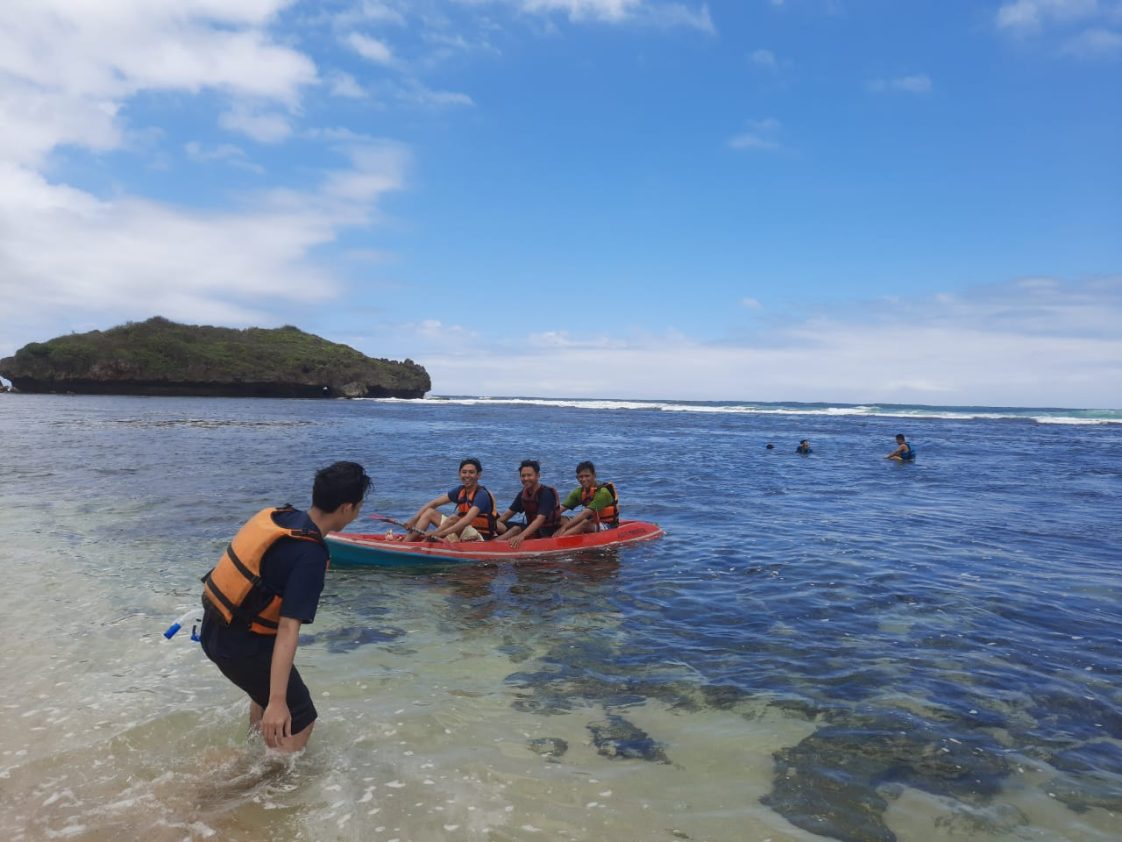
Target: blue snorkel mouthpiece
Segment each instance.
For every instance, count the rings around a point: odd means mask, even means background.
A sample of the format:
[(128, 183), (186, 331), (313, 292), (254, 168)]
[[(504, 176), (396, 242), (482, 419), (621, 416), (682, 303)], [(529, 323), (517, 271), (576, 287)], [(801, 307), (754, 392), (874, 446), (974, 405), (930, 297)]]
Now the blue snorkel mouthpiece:
[(197, 632), (197, 626), (198, 620), (196, 616), (201, 612), (201, 608), (196, 608), (187, 612), (171, 624), (163, 634), (165, 638), (170, 640), (183, 626), (186, 623), (194, 618), (191, 631), (191, 640), (197, 642), (200, 640)]

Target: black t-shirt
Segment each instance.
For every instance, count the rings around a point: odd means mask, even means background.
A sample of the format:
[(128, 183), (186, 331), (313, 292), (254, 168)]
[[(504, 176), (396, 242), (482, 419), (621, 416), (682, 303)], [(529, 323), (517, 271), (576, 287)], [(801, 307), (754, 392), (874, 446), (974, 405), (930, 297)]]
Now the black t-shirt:
[[(296, 619), (306, 624), (313, 622), (324, 583), (329, 554), (325, 546), (316, 542), (282, 537), (266, 552), (261, 565), (262, 580), (269, 591), (282, 597), (280, 616)], [(200, 637), (206, 653), (216, 657), (248, 657), (272, 650), (276, 636), (251, 633), (247, 624), (237, 618), (228, 626), (207, 612), (203, 622)], [(275, 522), (286, 528), (318, 531), (313, 521), (301, 510), (278, 515)]]

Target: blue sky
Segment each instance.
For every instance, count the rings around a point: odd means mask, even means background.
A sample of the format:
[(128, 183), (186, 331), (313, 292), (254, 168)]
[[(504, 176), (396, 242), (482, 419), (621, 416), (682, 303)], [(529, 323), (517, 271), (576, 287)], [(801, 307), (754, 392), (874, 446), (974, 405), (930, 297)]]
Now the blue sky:
[(1118, 0), (1001, 0), (951, 3), (838, 0), (346, 0), (318, 3), (277, 0), (117, 0), (96, 4), (27, 0), (0, 11), (0, 356), (32, 341), (150, 317), (239, 327), (292, 324), (376, 356), (414, 359), (429, 368), (436, 394), (1122, 407), (1122, 2)]

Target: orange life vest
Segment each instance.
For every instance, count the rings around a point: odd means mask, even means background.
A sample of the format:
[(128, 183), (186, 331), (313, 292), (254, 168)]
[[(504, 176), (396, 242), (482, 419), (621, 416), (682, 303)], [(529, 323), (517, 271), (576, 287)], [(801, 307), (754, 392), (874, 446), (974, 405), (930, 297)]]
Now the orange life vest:
[(598, 523), (610, 527), (617, 527), (619, 523), (619, 515), (620, 509), (617, 492), (613, 482), (607, 482), (589, 489), (581, 488), (580, 502), (583, 506), (588, 507), (598, 491), (602, 488), (606, 488), (611, 492), (612, 502), (596, 512)]
[[(262, 509), (240, 529), (221, 557), (218, 563), (203, 579), (203, 605), (212, 609), (229, 625), (235, 617), (246, 621), (251, 632), (263, 635), (277, 635), (282, 597), (266, 589), (261, 578), (261, 563), (268, 550), (281, 538), (311, 541), (327, 546), (318, 531), (286, 528), (278, 525), (275, 519), (278, 514), (295, 511), (291, 506)], [(252, 592), (259, 596), (247, 604), (253, 606), (268, 598), (266, 606), (256, 613), (246, 606)]]
[[(495, 532), (495, 523), (498, 515), (494, 502), (494, 497), (487, 492), (491, 499), (491, 509), (487, 512), (480, 510), (476, 517), (470, 523), (479, 533), (485, 537), (493, 536)], [(465, 515), (474, 505), (474, 498), (479, 491), (481, 487), (477, 485), (469, 498), (465, 486), (460, 486), (456, 501), (456, 512), (461, 516)]]

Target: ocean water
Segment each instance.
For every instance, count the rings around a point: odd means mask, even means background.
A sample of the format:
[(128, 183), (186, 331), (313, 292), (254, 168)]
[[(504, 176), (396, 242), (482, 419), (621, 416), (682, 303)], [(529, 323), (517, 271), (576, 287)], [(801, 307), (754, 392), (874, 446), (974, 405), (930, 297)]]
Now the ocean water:
[[(307, 401), (4, 395), (0, 399), (2, 561), (6, 594), (0, 628), (0, 838), (7, 840), (818, 840), (1116, 840), (1122, 836), (1122, 412), (1084, 410), (529, 400)], [(361, 461), (376, 480), (366, 510), (401, 517), (455, 484), (458, 460), (472, 454), (484, 461), (484, 482), (504, 505), (517, 493), (517, 463), (539, 458), (546, 482), (568, 491), (576, 462), (589, 457), (619, 487), (626, 517), (659, 522), (667, 537), (619, 551), (550, 562), (410, 570), (332, 569), (316, 622), (306, 627), (296, 659), (321, 712), (309, 750), (297, 759), (272, 758), (246, 732), (247, 704), (182, 632), (169, 642), (163, 629), (198, 602), (199, 581), (241, 522), (262, 505), (306, 502), (313, 470), (340, 458)], [(912, 466), (883, 460), (899, 431), (919, 453)], [(808, 458), (792, 452), (802, 437), (815, 448)]]

